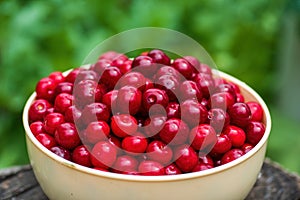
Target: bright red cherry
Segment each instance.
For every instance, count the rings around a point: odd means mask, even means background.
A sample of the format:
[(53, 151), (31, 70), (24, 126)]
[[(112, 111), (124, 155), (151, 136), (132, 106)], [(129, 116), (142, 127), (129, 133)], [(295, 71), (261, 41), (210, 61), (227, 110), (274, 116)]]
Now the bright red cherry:
[(52, 135), (54, 134), (56, 130), (59, 125), (65, 122), (65, 120), (64, 115), (63, 115), (60, 113), (51, 113), (47, 115), (44, 120), (44, 129), (45, 129), (47, 133)]
[(144, 134), (149, 137), (155, 136), (161, 131), (164, 126), (167, 119), (167, 117), (162, 115), (152, 115), (151, 118), (146, 119), (144, 123)]
[(253, 102), (248, 102), (246, 103), (250, 109), (252, 116), (252, 121), (256, 121), (261, 122), (263, 118), (263, 109), (261, 105), (259, 103), (255, 102), (251, 101)]
[(214, 153), (218, 154), (222, 154), (225, 153), (231, 149), (232, 145), (231, 141), (227, 135), (220, 135), (219, 137), (218, 135), (217, 141), (214, 146), (211, 152)]
[(123, 155), (118, 157), (117, 158), (112, 167), (111, 168), (113, 172), (127, 174), (131, 172), (137, 171), (138, 165), (139, 164), (137, 160), (133, 156), (127, 155)]
[(185, 80), (187, 81), (182, 82), (180, 86), (180, 98), (181, 100), (192, 99), (199, 101), (201, 101), (202, 97), (202, 93), (199, 90), (195, 82), (194, 82), (190, 80)]
[(253, 149), (254, 146), (252, 144), (246, 143), (240, 148), (244, 153), (244, 154), (248, 153), (251, 149)]
[(116, 101), (118, 94), (118, 90), (112, 90), (103, 95), (102, 99), (102, 103), (103, 103), (109, 108), (107, 109), (113, 112), (113, 113), (117, 112), (115, 111), (116, 107)]
[(168, 175), (173, 175), (182, 174), (181, 170), (176, 166), (177, 165), (173, 163), (165, 167), (165, 174)]
[(182, 172), (191, 172), (197, 164), (198, 162), (198, 156), (195, 150), (187, 145), (182, 145), (178, 147), (177, 147), (174, 152), (175, 157), (173, 157), (177, 160), (175, 162), (176, 164)]
[(63, 83), (59, 83), (56, 87), (54, 91), (54, 95), (56, 96), (61, 93), (65, 93), (72, 94), (73, 92), (73, 83), (65, 82), (61, 82)]
[(104, 121), (94, 121), (96, 122), (91, 122), (87, 127), (85, 131), (85, 138), (89, 143), (93, 143), (94, 144), (102, 140), (104, 140), (108, 138), (110, 132), (110, 128), (108, 124)]
[(219, 92), (221, 93), (216, 93), (211, 96), (209, 101), (211, 109), (212, 108), (220, 108), (224, 110), (226, 110), (230, 107), (235, 103), (235, 99), (234, 98), (230, 93), (226, 92)]
[(79, 145), (81, 146), (78, 146), (73, 150), (72, 155), (72, 161), (78, 164), (83, 166), (90, 167), (92, 166), (91, 162), (90, 153), (88, 149), (83, 145)]
[(64, 82), (65, 78), (62, 72), (57, 71), (55, 72), (50, 73), (48, 77), (54, 81), (56, 85), (60, 83)]
[(170, 58), (162, 51), (157, 49), (153, 49), (155, 50), (150, 50), (152, 51), (148, 52), (148, 56), (152, 58), (154, 63), (157, 63), (165, 65), (170, 65)]
[(214, 108), (208, 111), (208, 116), (209, 124), (214, 128), (217, 133), (221, 133), (222, 131), (223, 130), (229, 125), (230, 121), (230, 117), (228, 113), (222, 109), (218, 108)]
[(167, 117), (168, 119), (173, 118), (180, 118), (181, 115), (180, 110), (180, 105), (178, 103), (174, 102), (171, 102), (167, 105), (166, 110)]
[(151, 160), (157, 161), (163, 165), (167, 165), (170, 164), (173, 157), (173, 152), (171, 148), (167, 145), (161, 141), (157, 140), (154, 140), (148, 145), (147, 150), (147, 157)]
[(106, 121), (108, 121), (110, 117), (110, 113), (106, 105), (101, 103), (93, 103), (88, 105), (87, 105), (82, 112), (81, 117), (80, 117), (84, 123), (84, 124), (88, 125), (91, 122), (100, 120), (108, 122)]
[(202, 153), (208, 154), (209, 151), (210, 151), (217, 141), (217, 135), (213, 127), (207, 124), (201, 124), (192, 129), (189, 135), (189, 142), (190, 142), (192, 147), (196, 150), (204, 151), (208, 151), (208, 152), (204, 152)]
[(82, 68), (76, 68), (72, 70), (71, 69), (71, 73), (70, 71), (66, 77), (65, 76), (65, 81), (70, 83), (74, 84), (75, 81), (77, 76), (81, 69)]
[(253, 145), (255, 145), (260, 141), (263, 136), (265, 132), (265, 125), (263, 123), (259, 122), (251, 121), (246, 128), (247, 142)]
[(67, 160), (71, 160), (71, 155), (70, 151), (60, 146), (54, 146), (53, 148), (52, 146), (50, 150), (57, 155)]
[(73, 95), (66, 93), (62, 93), (58, 95), (57, 95), (55, 99), (54, 104), (55, 111), (59, 112), (64, 114), (67, 109), (71, 106), (72, 106), (74, 98)]
[(229, 125), (231, 126), (227, 126), (227, 127), (223, 132), (223, 134), (227, 135), (231, 141), (233, 147), (240, 147), (244, 144), (246, 139), (246, 135), (243, 129), (240, 128), (235, 126)]
[(37, 135), (36, 134), (36, 139), (45, 147), (48, 149), (50, 149), (55, 146), (57, 145), (56, 140), (50, 135), (45, 133), (41, 133)]
[(141, 175), (150, 176), (156, 176), (163, 175), (165, 174), (164, 167), (164, 166), (159, 163), (154, 161), (146, 160), (141, 162), (138, 167), (138, 171)]
[(117, 152), (116, 147), (109, 142), (107, 141), (101, 141), (97, 143), (96, 143), (93, 148), (91, 154), (91, 160), (92, 164), (94, 167), (98, 167), (106, 169), (113, 166), (113, 165), (116, 160), (117, 156)]
[(124, 74), (120, 80), (118, 84), (118, 86), (122, 87), (125, 86), (132, 86), (142, 91), (144, 91), (143, 90), (146, 80), (143, 74), (142, 74), (138, 72), (130, 72), (125, 74)]
[(183, 102), (182, 102), (180, 107), (181, 109), (181, 117), (190, 127), (194, 127), (199, 124), (205, 123), (207, 120), (208, 112), (206, 108), (198, 102), (194, 100), (187, 100)]
[(81, 141), (76, 128), (74, 124), (72, 123), (64, 123), (60, 125), (59, 125), (56, 130), (54, 136), (58, 144), (67, 149), (73, 149), (78, 146), (81, 142)]
[(132, 135), (137, 131), (138, 125), (136, 119), (132, 116), (128, 114), (121, 114), (119, 115), (115, 115), (111, 117), (111, 128), (112, 130), (115, 135), (122, 138), (128, 136), (128, 135)]
[(242, 150), (238, 149), (232, 149), (230, 150), (224, 154), (221, 160), (221, 164), (225, 164), (237, 159), (238, 158), (244, 155), (244, 152)]
[(48, 109), (49, 109), (53, 106), (46, 100), (42, 99), (37, 99), (39, 100), (35, 100), (30, 107), (28, 113), (29, 111), (29, 120), (30, 122), (39, 121), (43, 121), (44, 117), (47, 113)]
[(122, 141), (122, 147), (128, 154), (132, 154), (133, 152), (133, 155), (137, 153), (144, 153), (146, 151), (148, 144), (147, 138), (143, 137), (145, 136), (135, 135), (137, 136), (129, 136), (125, 137)]
[(101, 83), (105, 84), (108, 89), (108, 91), (113, 90), (115, 86), (119, 80), (122, 76), (122, 74), (120, 70), (116, 67), (111, 66), (106, 68), (105, 69), (101, 75), (100, 80)]
[(30, 129), (34, 136), (35, 136), (40, 133), (45, 133), (44, 125), (42, 121), (38, 121), (34, 122), (30, 124)]
[(147, 56), (139, 56), (135, 58), (134, 59), (132, 63), (132, 68), (134, 68), (138, 67), (138, 71), (142, 73), (145, 77), (152, 77), (154, 73), (155, 73), (157, 69), (157, 65), (156, 65), (151, 57)]
[(168, 119), (165, 123), (162, 129), (159, 133), (161, 140), (167, 144), (174, 145), (184, 144), (187, 139), (189, 134), (189, 128), (185, 122), (181, 120), (176, 118), (171, 118), (173, 119)]
[(125, 86), (121, 88), (120, 87), (116, 100), (117, 108), (117, 112), (134, 115), (139, 111), (141, 105), (142, 99), (142, 95), (141, 91), (136, 88), (132, 86)]
[(248, 125), (251, 119), (252, 115), (251, 116), (251, 111), (249, 107), (246, 103), (236, 103), (229, 107), (228, 112), (230, 116), (230, 120), (232, 124), (243, 128), (244, 127)]
[[(147, 112), (149, 112), (150, 108), (154, 105), (157, 104), (163, 106), (164, 108), (168, 106), (169, 100), (167, 93), (163, 90), (155, 88), (151, 88), (151, 89), (146, 90), (143, 95), (143, 100), (142, 98), (143, 105)], [(151, 111), (153, 114), (158, 113), (162, 113), (162, 111), (160, 107), (157, 107), (157, 109), (152, 109)]]
[(195, 69), (194, 68), (186, 59), (182, 58), (177, 58), (177, 60), (176, 58), (172, 64), (172, 68), (173, 67), (182, 75), (187, 79), (190, 79), (192, 76)]
[(56, 83), (53, 79), (46, 77), (47, 78), (43, 78), (37, 83), (36, 88), (37, 99), (44, 99), (50, 102), (52, 102), (54, 97), (54, 91), (56, 87)]

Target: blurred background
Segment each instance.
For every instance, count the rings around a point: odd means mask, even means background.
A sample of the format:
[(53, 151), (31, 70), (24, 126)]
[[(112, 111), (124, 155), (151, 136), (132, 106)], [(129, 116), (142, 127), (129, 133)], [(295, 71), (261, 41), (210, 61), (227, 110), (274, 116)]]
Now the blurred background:
[(70, 1), (55, 0), (41, 1), (25, 0), (21, 1), (13, 0), (1, 0), (0, 5), (0, 168), (28, 163), (22, 119), (22, 110), (26, 100), (33, 91), (38, 80), (46, 76), (53, 71), (64, 71), (70, 68), (79, 66), (90, 51), (99, 43), (113, 35), (129, 29), (148, 26), (168, 28), (179, 31), (191, 37), (200, 43), (211, 55), (219, 69), (237, 77), (251, 86), (264, 98), (270, 109), (273, 121), (272, 131), (268, 147), (267, 156), (291, 171), (300, 172), (300, 88), (300, 0), (275, 0), (271, 1), (259, 0), (246, 1), (230, 0), (191, 0), (187, 1), (177, 0), (170, 1), (146, 0), (125, 0), (95, 1), (76, 0)]

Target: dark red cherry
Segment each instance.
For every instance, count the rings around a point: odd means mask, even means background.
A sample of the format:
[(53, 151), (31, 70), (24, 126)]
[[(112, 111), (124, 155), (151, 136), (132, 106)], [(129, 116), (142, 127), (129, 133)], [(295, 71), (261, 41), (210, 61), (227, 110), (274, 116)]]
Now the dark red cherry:
[(162, 51), (157, 49), (153, 49), (155, 50), (150, 50), (152, 51), (148, 52), (148, 56), (152, 58), (154, 63), (157, 63), (165, 65), (169, 65), (170, 63), (170, 58)]

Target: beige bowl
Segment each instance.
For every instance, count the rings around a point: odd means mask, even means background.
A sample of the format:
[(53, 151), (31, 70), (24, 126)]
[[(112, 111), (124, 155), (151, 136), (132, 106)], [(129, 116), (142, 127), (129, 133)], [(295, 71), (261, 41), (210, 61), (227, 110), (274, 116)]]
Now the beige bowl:
[(267, 142), (271, 128), (271, 120), (269, 111), (266, 105), (260, 96), (252, 89), (244, 83), (231, 76), (221, 72), (213, 71), (224, 78), (240, 86), (241, 91), (247, 101), (257, 101), (262, 105), (264, 112), (264, 122), (266, 125), (266, 131), (260, 142), (249, 152), (243, 156), (227, 164), (204, 171), (179, 175), (169, 176), (143, 176), (125, 175), (101, 171), (81, 166), (72, 162), (66, 160), (54, 154), (40, 144), (31, 132), (28, 122), (28, 110), (37, 95), (33, 93), (26, 103), (23, 114), (23, 121), (26, 134), (27, 147), (30, 161), (37, 179), (46, 195), (51, 199), (78, 199), (82, 200), (97, 199), (107, 199), (111, 200), (118, 199), (142, 200), (149, 199), (151, 200), (156, 199), (188, 199), (186, 200), (200, 199), (211, 200), (209, 199), (224, 200), (244, 199), (250, 191), (256, 180), (263, 163), (267, 146)]

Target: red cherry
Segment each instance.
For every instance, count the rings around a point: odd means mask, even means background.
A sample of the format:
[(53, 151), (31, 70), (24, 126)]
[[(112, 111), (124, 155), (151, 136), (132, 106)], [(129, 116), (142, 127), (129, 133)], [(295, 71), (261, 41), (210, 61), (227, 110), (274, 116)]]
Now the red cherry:
[(59, 112), (64, 114), (68, 107), (72, 106), (74, 97), (70, 94), (66, 93), (62, 93), (58, 95), (57, 95), (55, 99), (54, 105), (55, 111)]
[(212, 150), (211, 151), (212, 153), (221, 154), (225, 153), (231, 149), (232, 145), (231, 141), (227, 135), (220, 135), (219, 137), (218, 135), (217, 141), (214, 146)]
[(246, 139), (246, 135), (243, 129), (240, 128), (235, 126), (229, 125), (231, 126), (226, 126), (228, 127), (224, 130), (223, 134), (227, 135), (231, 141), (233, 147), (240, 147), (244, 144)]
[(189, 134), (189, 128), (184, 121), (180, 120), (181, 119), (171, 118), (173, 119), (168, 119), (165, 123), (162, 129), (159, 133), (161, 140), (167, 144), (174, 145), (184, 144), (187, 139)]
[(251, 121), (246, 128), (247, 142), (253, 145), (255, 145), (260, 141), (263, 136), (265, 132), (265, 125), (263, 123), (259, 122)]
[(132, 172), (136, 172), (137, 170), (138, 165), (138, 161), (132, 156), (127, 155), (123, 155), (118, 157), (117, 158), (111, 169), (112, 169), (113, 172), (127, 174)]
[(28, 113), (29, 111), (29, 120), (30, 122), (39, 121), (43, 121), (44, 117), (47, 113), (48, 109), (49, 109), (53, 106), (46, 100), (42, 99), (37, 99), (39, 100), (35, 100), (30, 107)]
[(241, 147), (241, 149), (244, 153), (244, 154), (248, 153), (251, 149), (253, 149), (254, 146), (252, 144), (246, 143)]
[(181, 115), (180, 110), (180, 105), (178, 103), (174, 102), (171, 102), (167, 105), (166, 110), (167, 117), (168, 119), (173, 118), (180, 118)]
[(152, 77), (154, 73), (155, 73), (157, 69), (157, 65), (155, 65), (153, 59), (151, 57), (147, 56), (139, 56), (135, 58), (134, 59), (132, 63), (132, 68), (134, 68), (138, 67), (138, 71), (142, 73), (145, 77)]
[(96, 122), (91, 122), (87, 127), (85, 131), (85, 138), (89, 143), (93, 143), (94, 144), (102, 140), (104, 140), (108, 138), (110, 132), (110, 128), (108, 124), (104, 121), (94, 121)]
[(170, 58), (162, 51), (157, 49), (153, 49), (155, 50), (151, 50), (150, 53), (149, 51), (147, 55), (152, 58), (154, 63), (157, 63), (165, 65), (169, 65), (170, 63)]
[(128, 114), (134, 115), (139, 111), (141, 104), (142, 99), (142, 95), (141, 91), (136, 88), (132, 86), (125, 86), (121, 88), (120, 88), (116, 99), (117, 109), (118, 112)]
[(224, 154), (221, 160), (221, 164), (225, 164), (230, 162), (234, 160), (235, 160), (245, 154), (244, 153), (242, 150), (238, 149), (232, 149), (230, 150)]
[(195, 69), (193, 67), (186, 59), (182, 58), (177, 58), (177, 60), (176, 58), (172, 64), (172, 68), (173, 67), (182, 75), (187, 79), (190, 79), (192, 76)]
[(87, 125), (91, 122), (100, 120), (108, 122), (106, 121), (108, 121), (110, 117), (110, 113), (106, 105), (101, 103), (94, 103), (87, 105), (82, 112), (81, 117), (80, 117), (85, 124)]
[(55, 72), (50, 73), (50, 75), (48, 77), (54, 81), (56, 85), (60, 83), (64, 82), (65, 78), (62, 72), (57, 71)]
[(252, 116), (252, 121), (256, 121), (261, 122), (263, 118), (263, 109), (261, 105), (259, 103), (255, 102), (247, 102), (247, 104), (250, 109)]
[(60, 125), (59, 125), (54, 135), (55, 139), (56, 140), (58, 144), (67, 149), (73, 149), (78, 146), (81, 142), (76, 128), (74, 124), (70, 123), (64, 123)]
[(81, 146), (77, 146), (73, 151), (72, 154), (72, 158), (73, 162), (77, 163), (78, 164), (83, 166), (90, 167), (92, 166), (91, 162), (90, 153), (88, 149), (83, 145), (79, 145)]
[(111, 66), (106, 68), (105, 69), (101, 75), (100, 80), (100, 82), (107, 86), (108, 91), (113, 90), (115, 86), (119, 80), (122, 76), (122, 74), (120, 70), (116, 67)]
[(30, 124), (30, 129), (34, 136), (35, 136), (41, 133), (45, 133), (44, 125), (43, 122), (39, 121), (37, 121)]
[(122, 147), (128, 154), (143, 153), (146, 151), (148, 144), (148, 142), (146, 138), (142, 136), (138, 135), (136, 136), (128, 136), (123, 139), (122, 143)]
[(138, 168), (138, 172), (142, 175), (149, 176), (155, 176), (164, 175), (165, 173), (163, 165), (162, 165), (159, 163), (154, 161), (146, 160), (148, 161), (143, 161), (139, 164)]
[(183, 81), (180, 87), (180, 98), (181, 100), (192, 99), (199, 101), (202, 99), (202, 94), (199, 90), (195, 82), (194, 82), (190, 80)]
[(173, 152), (171, 148), (169, 146), (162, 142), (158, 140), (154, 140), (148, 145), (147, 150), (147, 155), (150, 160), (156, 161), (164, 165), (170, 164), (171, 160), (173, 157)]
[[(213, 128), (213, 127), (207, 124), (201, 124), (192, 129), (189, 135), (189, 142), (190, 142), (192, 147), (196, 150), (204, 151), (210, 151), (214, 145), (217, 141), (217, 137), (216, 133)], [(206, 152), (207, 155), (208, 152)]]
[(128, 86), (132, 86), (142, 91), (146, 81), (145, 76), (138, 72), (130, 72), (125, 74), (124, 74), (120, 80), (118, 85), (119, 87)]
[(55, 139), (50, 135), (45, 133), (41, 133), (37, 135), (36, 134), (36, 139), (45, 147), (48, 149), (50, 149), (55, 146), (57, 145)]
[(54, 146), (53, 148), (52, 146), (50, 150), (57, 155), (67, 160), (70, 160), (71, 162), (71, 155), (70, 151), (60, 146)]
[[(157, 104), (163, 106), (164, 108), (168, 105), (169, 101), (169, 99), (167, 93), (163, 90), (155, 88), (151, 88), (151, 89), (146, 90), (143, 95), (143, 105), (147, 112), (149, 112), (150, 108), (154, 105)], [(151, 110), (152, 113), (155, 114), (162, 113), (163, 109), (162, 111), (161, 107), (156, 107), (156, 108)]]
[(77, 109), (75, 105), (71, 105), (73, 106), (68, 107), (65, 112), (64, 114), (65, 116), (65, 120), (66, 122), (70, 122), (74, 123), (78, 121), (78, 120), (81, 116), (81, 111), (78, 109)]
[(101, 141), (97, 143), (96, 143), (92, 150), (91, 155), (91, 161), (94, 167), (98, 167), (106, 169), (113, 166), (117, 156), (117, 151), (115, 147), (109, 142), (105, 141)]
[(162, 115), (152, 115), (151, 118), (146, 119), (144, 123), (145, 128), (144, 126), (145, 135), (149, 137), (155, 136), (161, 131), (164, 126), (167, 119), (167, 117)]
[(186, 145), (182, 145), (178, 147), (177, 147), (174, 152), (176, 161), (175, 162), (176, 164), (182, 172), (191, 172), (197, 164), (198, 162), (198, 158), (197, 154), (194, 149)]
[(171, 164), (167, 166), (166, 166), (164, 170), (165, 170), (165, 174), (168, 175), (173, 175), (182, 174), (181, 170), (176, 166), (177, 165), (173, 163)]
[(51, 113), (47, 115), (44, 120), (44, 127), (47, 133), (52, 135), (54, 134), (56, 130), (59, 125), (65, 122), (64, 115), (63, 115), (60, 113)]
[(61, 82), (63, 83), (59, 83), (56, 87), (54, 91), (54, 95), (56, 96), (60, 94), (61, 93), (65, 93), (72, 94), (73, 92), (73, 83), (65, 82)]
[(102, 99), (102, 103), (104, 103), (108, 108), (109, 111), (110, 109), (113, 113), (115, 112), (114, 109), (116, 109), (116, 101), (118, 94), (118, 90), (112, 90), (103, 95)]
[(249, 107), (246, 103), (236, 103), (229, 107), (228, 112), (230, 116), (230, 119), (232, 124), (242, 128), (246, 126), (247, 126), (250, 121), (252, 116), (251, 115), (251, 111)]
[(117, 136), (122, 138), (135, 133), (136, 132), (138, 127), (136, 119), (132, 116), (127, 114), (121, 114), (119, 115), (115, 115), (111, 117), (111, 128), (114, 134)]
[(207, 120), (208, 112), (206, 108), (198, 102), (193, 100), (187, 100), (181, 103), (181, 118), (186, 122), (187, 122), (190, 127), (194, 127), (199, 124), (205, 123)]
[(230, 117), (228, 113), (222, 109), (218, 108), (214, 108), (208, 111), (208, 116), (209, 124), (214, 128), (217, 133), (221, 133), (230, 123)]
[(77, 76), (81, 69), (80, 68), (76, 68), (74, 69), (70, 72), (68, 74), (65, 78), (65, 81), (70, 83), (74, 84), (75, 81)]
[(43, 78), (37, 83), (36, 88), (37, 99), (44, 99), (50, 102), (52, 102), (54, 97), (54, 91), (56, 87), (56, 83), (53, 79), (46, 77), (47, 78)]

